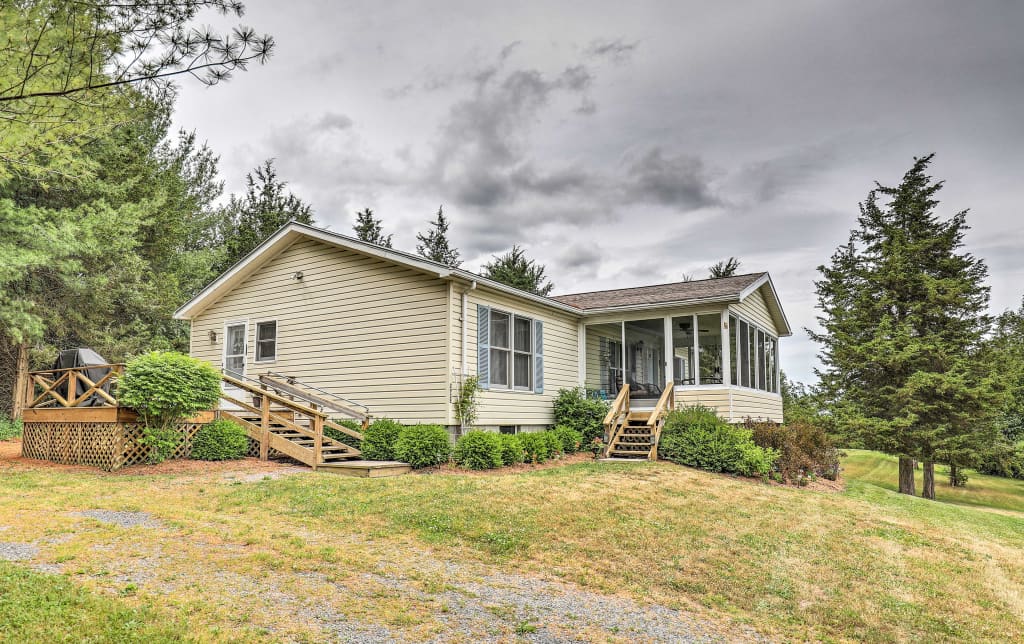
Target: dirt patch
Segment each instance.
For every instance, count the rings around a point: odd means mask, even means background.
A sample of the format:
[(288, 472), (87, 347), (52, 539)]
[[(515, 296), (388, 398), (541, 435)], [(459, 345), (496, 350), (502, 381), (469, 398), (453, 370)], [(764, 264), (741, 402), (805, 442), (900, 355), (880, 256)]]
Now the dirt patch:
[(415, 474), (424, 475), (438, 474), (445, 475), (476, 476), (490, 476), (523, 473), (540, 470), (561, 467), (594, 460), (591, 453), (579, 453), (567, 455), (555, 460), (550, 460), (540, 464), (520, 464), (487, 470), (470, 470), (451, 463), (435, 467), (421, 469), (414, 471)]
[(154, 465), (135, 465), (122, 468), (114, 472), (108, 472), (92, 466), (60, 464), (49, 461), (26, 458), (22, 456), (21, 443), (20, 438), (7, 441), (0, 441), (0, 470), (16, 471), (21, 470), (45, 470), (65, 472), (92, 473), (113, 476), (129, 476), (163, 474), (218, 474), (228, 477), (235, 475), (251, 475), (257, 480), (264, 475), (277, 476), (300, 471), (308, 471), (308, 468), (298, 467), (291, 461), (261, 461), (256, 458), (247, 458), (236, 460), (214, 462), (185, 459), (177, 459)]

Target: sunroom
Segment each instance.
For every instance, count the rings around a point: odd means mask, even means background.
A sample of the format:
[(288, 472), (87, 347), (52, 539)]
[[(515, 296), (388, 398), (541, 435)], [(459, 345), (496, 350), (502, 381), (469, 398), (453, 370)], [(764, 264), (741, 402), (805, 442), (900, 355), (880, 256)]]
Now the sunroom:
[(617, 297), (605, 291), (600, 301), (586, 302), (605, 304), (603, 312), (589, 306), (581, 328), (580, 367), (585, 387), (592, 396), (613, 400), (627, 383), (631, 409), (653, 408), (666, 386), (673, 386), (677, 406), (699, 404), (713, 408), (724, 418), (734, 423), (749, 418), (781, 422), (779, 339), (791, 334), (768, 274), (755, 275), (622, 290)]

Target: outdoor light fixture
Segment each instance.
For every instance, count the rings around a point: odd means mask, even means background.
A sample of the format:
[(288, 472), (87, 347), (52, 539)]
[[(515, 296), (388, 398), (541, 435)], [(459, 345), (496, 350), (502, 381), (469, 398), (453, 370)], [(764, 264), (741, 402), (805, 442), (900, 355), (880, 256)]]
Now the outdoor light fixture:
[(298, 281), (302, 280), (304, 276), (302, 271), (298, 271), (293, 274), (293, 278)]
[(208, 331), (208, 336), (211, 344), (216, 343), (217, 339), (217, 332), (213, 330)]

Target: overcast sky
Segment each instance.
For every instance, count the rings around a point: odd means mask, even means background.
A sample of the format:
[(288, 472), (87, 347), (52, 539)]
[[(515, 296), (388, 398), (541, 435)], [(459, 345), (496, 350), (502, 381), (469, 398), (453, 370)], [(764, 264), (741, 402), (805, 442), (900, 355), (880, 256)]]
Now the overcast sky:
[(742, 258), (742, 272), (770, 271), (796, 334), (782, 343), (782, 365), (792, 378), (811, 381), (816, 349), (802, 329), (813, 324), (815, 271), (845, 239), (874, 180), (895, 185), (917, 156), (936, 152), (932, 175), (945, 180), (942, 214), (970, 208), (968, 249), (988, 261), (994, 311), (1017, 306), (1024, 291), (1024, 189), (1024, 2), (820, 2), (666, 2), (295, 1), (249, 0), (243, 23), (274, 36), (278, 46), (272, 60), (212, 89), (183, 83), (176, 125), (197, 132), (219, 155), (228, 190), (240, 190), (245, 173), (270, 156), (293, 191), (313, 206), (318, 223), (349, 235), (356, 210), (372, 207), (400, 249), (414, 250), (416, 235), (442, 204), (452, 223), (451, 235), (471, 271), (517, 242), (546, 266), (558, 293), (678, 281), (685, 274), (705, 278), (709, 264), (732, 255)]

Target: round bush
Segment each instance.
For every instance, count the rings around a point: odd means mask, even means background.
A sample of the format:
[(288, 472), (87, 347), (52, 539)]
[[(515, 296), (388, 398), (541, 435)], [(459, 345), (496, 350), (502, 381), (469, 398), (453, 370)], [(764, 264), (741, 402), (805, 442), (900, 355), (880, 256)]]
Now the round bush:
[(585, 390), (581, 388), (559, 390), (558, 395), (554, 402), (554, 416), (556, 425), (565, 426), (578, 432), (583, 436), (583, 441), (587, 443), (597, 437), (603, 437), (604, 431), (603, 420), (608, 411), (610, 406), (608, 402), (598, 399), (588, 397)]
[(454, 462), (464, 467), (475, 470), (482, 470), (500, 467), (503, 463), (502, 456), (503, 443), (499, 434), (476, 430), (465, 433), (457, 442), (453, 451)]
[(241, 459), (245, 456), (249, 447), (249, 440), (245, 429), (232, 421), (220, 419), (204, 425), (197, 431), (192, 441), (191, 458), (199, 460), (215, 461)]
[(124, 375), (118, 380), (117, 395), (120, 403), (137, 411), (147, 426), (166, 426), (204, 410), (212, 409), (218, 402), (220, 395), (220, 374), (207, 363), (183, 354), (174, 352), (151, 352), (129, 362), (126, 366)]
[(449, 460), (451, 447), (447, 430), (439, 425), (412, 425), (402, 427), (394, 447), (395, 459), (409, 464), (414, 468), (420, 468), (438, 465)]
[(673, 462), (712, 471), (764, 477), (770, 473), (778, 454), (774, 449), (764, 449), (753, 443), (751, 430), (730, 424), (721, 419), (712, 411), (705, 408), (694, 408), (670, 412), (667, 417), (658, 447), (659, 456)]
[(557, 426), (551, 431), (561, 440), (562, 451), (567, 454), (577, 453), (582, 448), (583, 442), (583, 435), (579, 432), (567, 426)]
[(548, 449), (548, 454), (550, 458), (556, 458), (564, 454), (563, 442), (559, 434), (551, 430), (548, 430), (541, 433), (547, 443)]
[(528, 432), (517, 435), (523, 447), (525, 459), (525, 462), (534, 463), (542, 463), (550, 457), (550, 446), (551, 444), (546, 436), (547, 432)]
[(360, 448), (364, 459), (371, 460), (391, 461), (396, 459), (395, 446), (403, 426), (394, 420), (383, 418), (375, 421), (362, 433), (364, 437)]
[(525, 450), (519, 436), (511, 434), (498, 434), (501, 445), (501, 456), (503, 465), (508, 466), (523, 463), (525, 458)]

